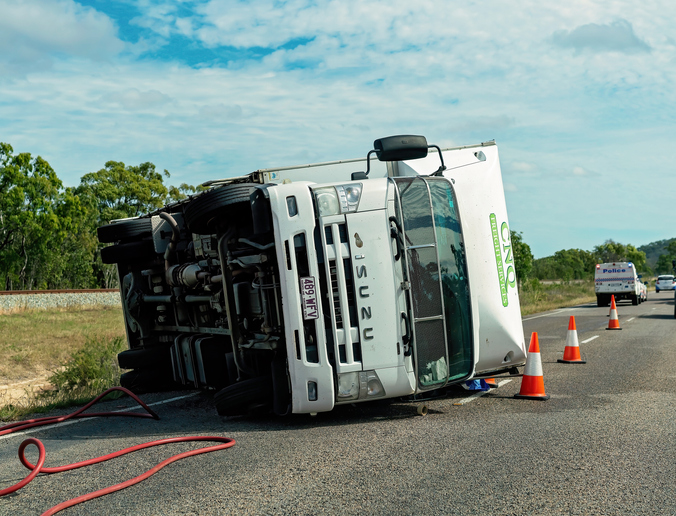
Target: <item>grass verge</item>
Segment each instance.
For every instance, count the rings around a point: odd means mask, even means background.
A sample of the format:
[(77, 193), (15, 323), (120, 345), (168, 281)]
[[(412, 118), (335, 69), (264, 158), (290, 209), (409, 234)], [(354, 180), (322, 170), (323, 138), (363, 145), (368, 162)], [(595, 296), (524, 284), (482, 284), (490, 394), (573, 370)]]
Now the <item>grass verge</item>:
[(63, 366), (77, 350), (83, 347), (85, 343), (92, 335), (104, 342), (118, 337), (124, 340), (125, 332), (121, 307), (88, 307), (77, 308), (42, 310), (31, 310), (0, 315), (0, 384), (11, 384), (24, 380), (43, 376)]
[(593, 280), (581, 282), (566, 282), (547, 284), (542, 284), (536, 279), (532, 279), (522, 283), (519, 289), (519, 293), (522, 316), (530, 315), (530, 314), (592, 302), (596, 300)]
[[(126, 342), (119, 337), (107, 340), (95, 337), (87, 339), (81, 348), (74, 351), (64, 366), (47, 378), (51, 388), (28, 396), (20, 401), (12, 402), (0, 407), (0, 420), (17, 420), (25, 417), (30, 414), (48, 412), (53, 409), (85, 404), (105, 390), (113, 386), (119, 385), (120, 369), (117, 363), (117, 354), (126, 348)], [(121, 396), (115, 393), (110, 394), (111, 399)]]

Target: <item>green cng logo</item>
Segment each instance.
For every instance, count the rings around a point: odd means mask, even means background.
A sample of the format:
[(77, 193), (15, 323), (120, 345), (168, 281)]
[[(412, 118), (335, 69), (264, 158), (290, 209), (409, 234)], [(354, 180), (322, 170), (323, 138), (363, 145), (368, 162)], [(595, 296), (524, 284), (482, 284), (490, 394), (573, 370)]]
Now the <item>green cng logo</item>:
[(510, 231), (507, 222), (503, 222), (499, 229), (495, 213), (490, 214), (490, 220), (497, 268), (500, 286), (502, 302), (503, 306), (508, 306), (508, 287), (516, 288), (516, 276), (514, 266), (513, 254), (512, 253)]

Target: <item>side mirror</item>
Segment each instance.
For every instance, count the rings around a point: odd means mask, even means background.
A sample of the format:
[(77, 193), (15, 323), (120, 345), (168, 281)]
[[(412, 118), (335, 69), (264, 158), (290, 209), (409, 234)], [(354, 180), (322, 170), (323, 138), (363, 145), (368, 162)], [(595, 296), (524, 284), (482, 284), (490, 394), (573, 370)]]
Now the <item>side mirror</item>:
[(446, 169), (443, 160), (443, 156), (440, 148), (435, 145), (428, 145), (426, 138), (424, 136), (410, 135), (398, 135), (378, 139), (374, 141), (374, 149), (367, 154), (367, 169), (365, 173), (368, 176), (370, 169), (370, 157), (372, 153), (375, 153), (379, 161), (403, 161), (423, 158), (427, 156), (429, 146), (437, 149), (441, 163), (440, 167), (433, 175), (439, 174)]
[(425, 136), (405, 135), (399, 135), (378, 139), (374, 141), (374, 150), (379, 161), (399, 161), (424, 158), (428, 153), (428, 145)]

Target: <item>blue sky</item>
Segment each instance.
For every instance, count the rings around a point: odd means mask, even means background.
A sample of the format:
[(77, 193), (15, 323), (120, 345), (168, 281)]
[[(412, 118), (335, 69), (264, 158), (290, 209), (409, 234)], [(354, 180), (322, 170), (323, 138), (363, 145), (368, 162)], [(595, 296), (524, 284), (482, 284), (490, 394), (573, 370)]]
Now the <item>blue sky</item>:
[(148, 160), (171, 173), (168, 184), (197, 184), (210, 179), (240, 175), (257, 169), (365, 156), (375, 138), (395, 134), (421, 134), (442, 147), (496, 140), (500, 151), (510, 222), (539, 258), (567, 248), (590, 249), (609, 238), (636, 246), (673, 236), (674, 159), (668, 154), (673, 145), (676, 111), (676, 3), (664, 1), (571, 1), (563, 3), (482, 1), (404, 0), (181, 1), (141, 0), (0, 0), (0, 141), (48, 160), (67, 187), (77, 185), (83, 174), (101, 169), (109, 159), (137, 165)]

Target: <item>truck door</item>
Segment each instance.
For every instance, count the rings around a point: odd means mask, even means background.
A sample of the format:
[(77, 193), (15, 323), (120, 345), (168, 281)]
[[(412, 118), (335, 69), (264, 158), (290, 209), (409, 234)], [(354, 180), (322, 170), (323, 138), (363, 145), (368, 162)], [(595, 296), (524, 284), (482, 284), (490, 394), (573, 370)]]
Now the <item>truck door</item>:
[(451, 183), (443, 177), (418, 177), (393, 178), (398, 187), (400, 211), (403, 224), (404, 251), (410, 284), (410, 301), (412, 314), (413, 348), (416, 365), (416, 374), (419, 390), (435, 389), (462, 380), (471, 374), (474, 362), (473, 351), (470, 294), (467, 276), (464, 246), (455, 197)]

